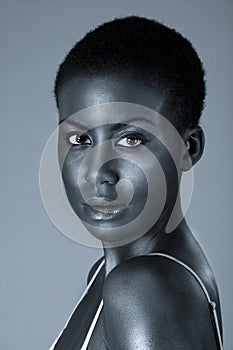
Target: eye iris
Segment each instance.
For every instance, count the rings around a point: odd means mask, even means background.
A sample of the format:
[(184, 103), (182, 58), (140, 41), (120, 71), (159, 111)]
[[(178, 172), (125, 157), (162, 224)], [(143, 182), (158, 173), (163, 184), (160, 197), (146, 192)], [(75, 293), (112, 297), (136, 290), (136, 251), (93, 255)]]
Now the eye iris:
[(74, 135), (70, 136), (69, 140), (71, 144), (81, 145), (82, 144), (88, 144), (90, 143), (88, 137), (85, 135)]
[(137, 138), (129, 137), (127, 139), (127, 144), (132, 145), (133, 145), (137, 144), (138, 140)]
[(83, 135), (79, 136), (76, 135), (76, 142), (79, 143), (83, 143), (81, 142), (85, 141), (85, 139)]

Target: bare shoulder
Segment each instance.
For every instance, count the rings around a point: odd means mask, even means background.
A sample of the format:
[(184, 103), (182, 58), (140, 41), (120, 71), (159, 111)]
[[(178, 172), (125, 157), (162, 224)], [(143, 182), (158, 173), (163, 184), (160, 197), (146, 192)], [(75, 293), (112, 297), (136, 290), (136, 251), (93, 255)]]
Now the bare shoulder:
[(140, 256), (128, 260), (114, 268), (107, 277), (104, 285), (103, 296), (105, 308), (106, 330), (107, 338), (114, 339), (113, 333), (117, 330), (118, 334), (124, 335), (119, 346), (128, 349), (138, 349), (141, 345), (145, 349), (154, 349), (155, 345), (160, 349), (215, 349), (215, 340), (211, 324), (209, 310), (207, 301), (202, 289), (190, 272), (183, 267), (169, 259), (159, 256)]
[(178, 297), (181, 291), (184, 296), (186, 289), (188, 292), (188, 296), (192, 292), (198, 294), (203, 294), (202, 290), (191, 273), (182, 266), (173, 261), (172, 260), (160, 255), (150, 256), (146, 255), (132, 258), (118, 265), (110, 272), (105, 281), (105, 288), (106, 292), (110, 291), (113, 287), (114, 290), (117, 285), (121, 288), (131, 289), (133, 286), (137, 286), (136, 293), (141, 291), (141, 289), (145, 290), (145, 284), (155, 288), (171, 287), (168, 289), (173, 291), (172, 295)]

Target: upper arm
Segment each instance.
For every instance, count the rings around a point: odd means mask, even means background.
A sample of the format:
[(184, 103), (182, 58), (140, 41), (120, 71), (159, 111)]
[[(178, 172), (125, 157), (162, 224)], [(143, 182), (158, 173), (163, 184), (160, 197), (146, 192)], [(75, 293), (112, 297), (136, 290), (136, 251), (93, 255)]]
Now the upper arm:
[[(155, 260), (151, 257), (144, 257), (142, 258), (134, 258), (120, 265), (111, 272), (107, 278), (105, 283), (103, 296), (104, 302), (104, 320), (105, 334), (111, 350), (119, 349), (132, 350), (141, 349), (148, 350), (157, 349), (165, 350), (169, 349), (178, 350), (192, 350), (204, 348), (206, 344), (211, 344), (211, 339), (205, 340), (206, 329), (210, 329), (208, 322), (210, 323), (208, 305), (201, 289), (195, 280), (186, 270), (167, 260), (159, 258)], [(215, 349), (212, 342), (213, 347), (206, 347), (209, 349)]]

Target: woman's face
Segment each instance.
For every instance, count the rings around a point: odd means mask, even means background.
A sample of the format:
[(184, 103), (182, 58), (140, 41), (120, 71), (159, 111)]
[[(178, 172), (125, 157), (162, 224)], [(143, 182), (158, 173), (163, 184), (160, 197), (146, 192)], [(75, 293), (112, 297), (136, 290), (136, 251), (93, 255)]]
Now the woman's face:
[(179, 179), (177, 168), (179, 161), (179, 145), (174, 143), (172, 147), (174, 152), (172, 157), (166, 146), (166, 138), (171, 137), (171, 133), (161, 119), (151, 117), (150, 113), (144, 113), (142, 105), (160, 113), (164, 106), (164, 98), (158, 89), (148, 87), (131, 79), (124, 79), (112, 76), (93, 78), (78, 78), (69, 82), (59, 91), (60, 128), (59, 133), (59, 152), (62, 176), (68, 199), (74, 211), (91, 232), (98, 238), (107, 242), (115, 242), (127, 243), (137, 238), (154, 226), (159, 219), (160, 215), (176, 198)]

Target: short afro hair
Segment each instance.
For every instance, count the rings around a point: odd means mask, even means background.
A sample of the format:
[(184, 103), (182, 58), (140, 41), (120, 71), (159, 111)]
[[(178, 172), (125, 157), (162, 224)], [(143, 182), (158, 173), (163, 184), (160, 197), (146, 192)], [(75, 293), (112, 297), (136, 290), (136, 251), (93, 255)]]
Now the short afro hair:
[(143, 82), (153, 87), (153, 83), (159, 86), (164, 96), (166, 102), (173, 112), (174, 116), (174, 122), (178, 130), (181, 132), (188, 128), (198, 125), (204, 106), (206, 92), (205, 77), (205, 72), (201, 61), (191, 43), (179, 33), (175, 30), (170, 28), (155, 20), (137, 16), (129, 16), (121, 18), (116, 18), (111, 21), (104, 23), (86, 34), (83, 39), (77, 42), (67, 55), (59, 67), (56, 75), (54, 91), (57, 106), (59, 110), (58, 92), (62, 85), (68, 81), (80, 75), (93, 76), (98, 76), (111, 73), (121, 74), (123, 76), (131, 75), (138, 78)]

